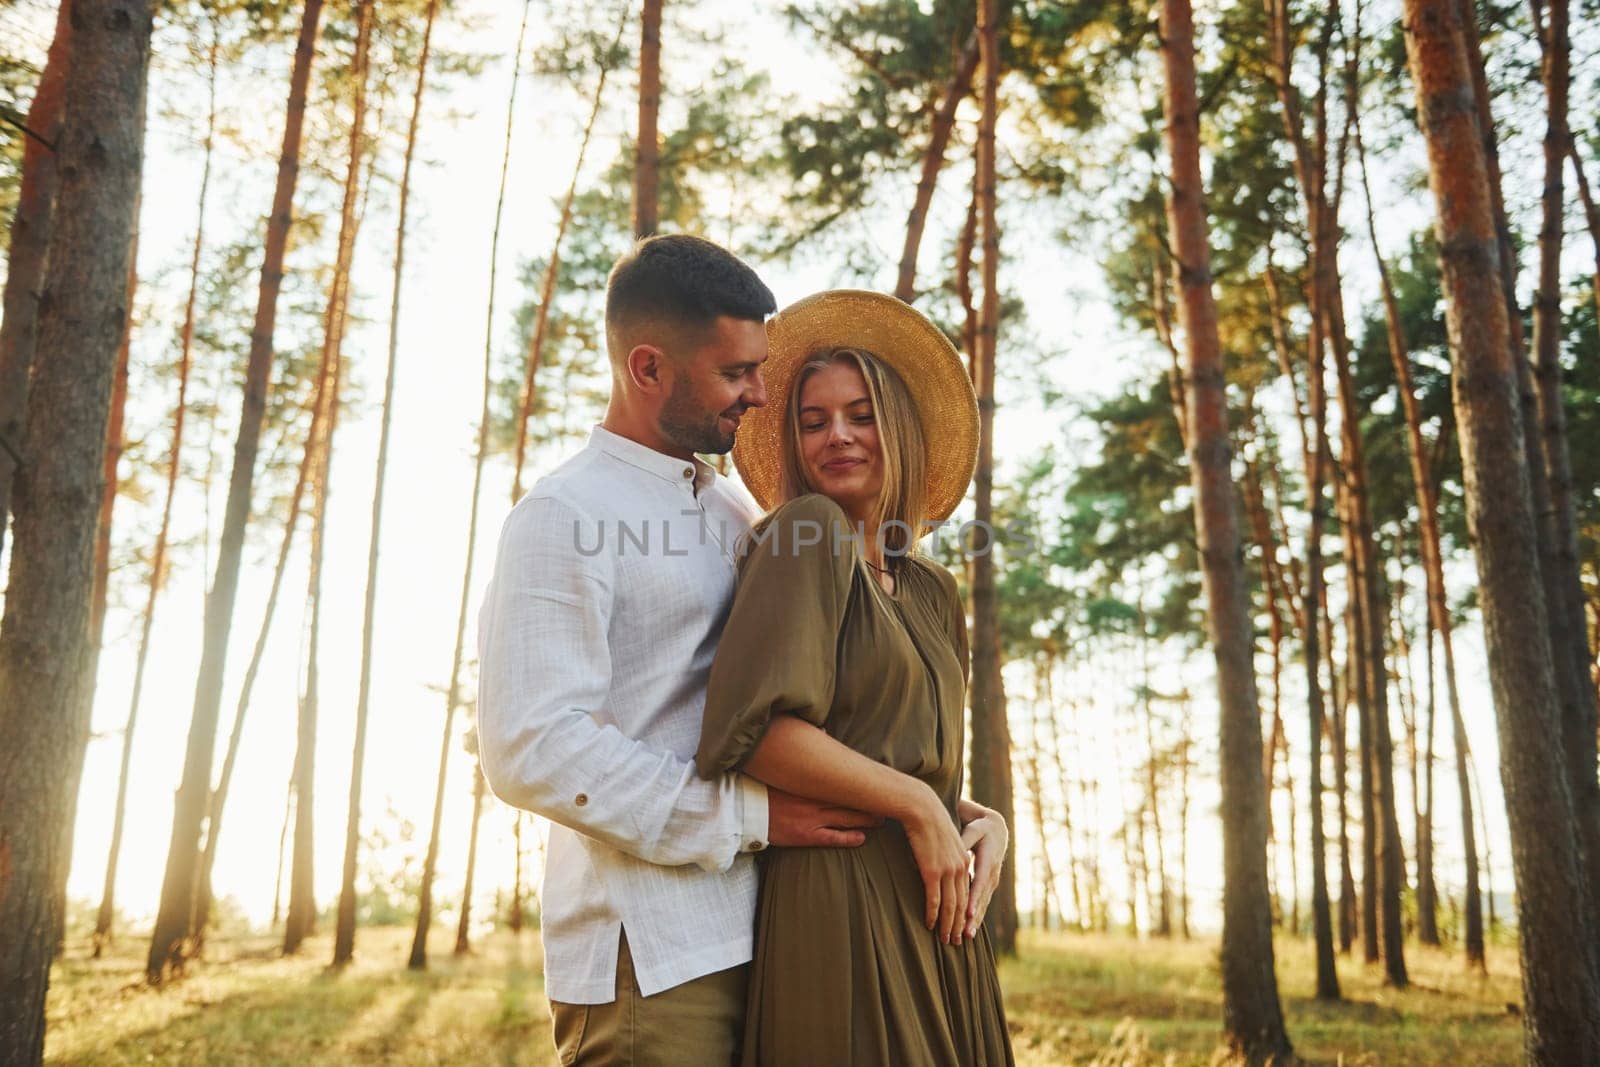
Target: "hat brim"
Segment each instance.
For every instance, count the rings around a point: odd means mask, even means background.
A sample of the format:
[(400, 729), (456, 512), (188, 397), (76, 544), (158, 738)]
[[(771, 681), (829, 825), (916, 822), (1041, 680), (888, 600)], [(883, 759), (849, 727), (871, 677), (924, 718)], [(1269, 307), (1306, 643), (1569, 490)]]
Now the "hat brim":
[(892, 296), (871, 291), (842, 289), (813, 294), (781, 310), (767, 324), (769, 355), (762, 369), (768, 396), (767, 404), (744, 413), (731, 454), (744, 482), (762, 508), (769, 511), (781, 503), (784, 417), (795, 376), (807, 359), (825, 350), (844, 347), (866, 350), (894, 369), (906, 384), (922, 428), (927, 454), (926, 505), (930, 521), (945, 521), (963, 501), (975, 471), (979, 441), (979, 416), (975, 393), (964, 362), (949, 338), (920, 311)]

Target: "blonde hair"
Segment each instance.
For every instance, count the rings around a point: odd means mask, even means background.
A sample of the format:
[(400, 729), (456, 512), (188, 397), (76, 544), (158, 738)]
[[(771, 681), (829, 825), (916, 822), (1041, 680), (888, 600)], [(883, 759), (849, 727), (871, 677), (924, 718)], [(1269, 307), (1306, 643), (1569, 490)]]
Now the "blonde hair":
[(893, 368), (865, 349), (838, 347), (815, 352), (797, 371), (787, 397), (782, 446), (781, 501), (820, 491), (809, 480), (800, 450), (800, 399), (805, 383), (814, 373), (842, 363), (851, 363), (861, 372), (875, 416), (883, 465), (883, 482), (874, 517), (887, 562), (899, 556), (913, 556), (926, 522), (927, 461), (924, 432), (908, 387)]

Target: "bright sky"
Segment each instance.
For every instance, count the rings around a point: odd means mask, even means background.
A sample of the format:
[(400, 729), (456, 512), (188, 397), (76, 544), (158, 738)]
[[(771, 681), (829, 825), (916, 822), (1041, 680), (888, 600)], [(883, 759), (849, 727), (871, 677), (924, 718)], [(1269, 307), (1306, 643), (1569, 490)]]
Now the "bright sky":
[[(490, 233), (518, 5), (499, 0), (460, 0), (474, 28), (453, 17), (439, 31), (448, 44), (502, 56), (475, 79), (456, 79), (450, 95), (434, 94), (423, 120), (421, 158), (414, 184), (380, 578), (363, 824), (394, 832), (390, 810), (417, 826), (416, 855), (425, 844), (462, 575), (483, 347)], [(326, 906), (337, 894), (358, 675), (364, 577), (385, 348), (393, 223), (388, 210), (370, 219), (356, 257), (356, 285), (373, 320), (345, 343), (369, 403), (339, 428), (332, 484), (323, 607), (322, 712), (317, 758), (317, 897)], [(163, 596), (135, 744), (118, 902), (131, 917), (154, 913), (193, 696), (206, 579), (192, 554), (182, 561)], [(222, 835), (215, 887), (259, 923), (271, 915), (278, 839), (294, 747), (304, 573), (303, 548), (290, 568), (268, 658), (257, 686)], [(1094, 260), (1065, 252), (1031, 216), (1039, 207), (1021, 204), (1003, 222), (1013, 260), (1005, 282), (1028, 302), (1037, 351), (1064, 353), (1051, 372), (1072, 397), (1105, 394), (1149, 356), (1149, 341), (1133, 337), (1111, 316)], [(547, 252), (585, 101), (524, 82), (519, 102), (502, 241), (494, 339), (502, 351), (521, 292), (515, 278), (521, 261)], [(99, 900), (136, 644), (143, 569), (118, 574), (128, 609), (111, 614), (79, 807), (70, 894)], [(152, 107), (140, 265), (149, 296), (166, 313), (182, 299), (200, 161), (185, 123)], [(779, 91), (807, 99), (832, 89), (831, 63), (789, 31), (773, 0), (700, 4), (695, 18), (723, 23), (751, 66), (771, 71)], [(1157, 688), (1193, 690), (1201, 761), (1191, 816), (1191, 883), (1199, 916), (1213, 915), (1221, 868), (1213, 779), (1214, 715), (1209, 668), (1197, 661), (1180, 678), (1173, 664), (1158, 664)], [(1497, 889), (1509, 887), (1492, 729), (1477, 631), (1468, 627), (1459, 656), (1494, 843)], [(270, 198), (271, 157), (246, 161), (235, 154), (219, 156), (211, 232), (229, 237)], [(251, 545), (236, 612), (217, 763), (267, 591), (274, 546)], [(1058, 700), (1077, 703), (1086, 766), (1115, 766), (1122, 736), (1126, 698), (1080, 676)], [(1074, 450), (1060, 415), (1044, 416), (1034, 390), (1011, 387), (997, 443), (1003, 459), (1030, 455), (1051, 440)], [(470, 817), (470, 760), (453, 744), (437, 892), (459, 893)], [(494, 804), (485, 816), (479, 859), (479, 908), (511, 880), (511, 817)], [(495, 465), (488, 472), (472, 587), (474, 617), (510, 492), (510, 471)], [(843, 277), (831, 264), (763, 266), (781, 305)], [(23, 6), (0, 15), (43, 48), (53, 15)], [(196, 99), (158, 53), (152, 84), (156, 100)], [(203, 522), (199, 490), (189, 485), (178, 503), (180, 536), (195, 535)], [(615, 81), (607, 121), (623, 127), (633, 106), (628, 79)], [(891, 287), (899, 234), (870, 234), (883, 253), (878, 285)], [(666, 127), (675, 113), (673, 41), (665, 41)], [(281, 120), (281, 80), (257, 109), (272, 131)], [(941, 218), (963, 209), (965, 192), (946, 189), (934, 207)], [(1025, 873), (1037, 849), (1033, 829), (1013, 834)], [(1454, 884), (1452, 838), (1440, 841), (1441, 880)], [(159, 413), (173, 398), (137, 394), (134, 402)], [(1448, 823), (1456, 806), (1441, 774), (1441, 817)], [(1291, 744), (1302, 762), (1304, 728), (1291, 719)], [(218, 453), (231, 460), (232, 426), (223, 428)], [(166, 431), (152, 418), (153, 448), (165, 449)], [(597, 165), (614, 153), (614, 141), (590, 152)], [(1019, 697), (1032, 690), (1021, 672), (1011, 683)], [(220, 516), (225, 464), (211, 508)], [(1120, 893), (1120, 875), (1107, 872), (1108, 890)], [(261, 137), (275, 155), (279, 133)]]

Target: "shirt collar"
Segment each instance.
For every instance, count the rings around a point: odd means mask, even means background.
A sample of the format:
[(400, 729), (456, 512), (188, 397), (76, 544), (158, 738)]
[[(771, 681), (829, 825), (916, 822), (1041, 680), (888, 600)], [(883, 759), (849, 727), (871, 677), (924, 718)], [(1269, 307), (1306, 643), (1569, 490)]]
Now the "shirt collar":
[(686, 461), (666, 454), (596, 425), (591, 432), (589, 447), (595, 448), (629, 465), (697, 494), (714, 483), (717, 477), (716, 469), (697, 458)]

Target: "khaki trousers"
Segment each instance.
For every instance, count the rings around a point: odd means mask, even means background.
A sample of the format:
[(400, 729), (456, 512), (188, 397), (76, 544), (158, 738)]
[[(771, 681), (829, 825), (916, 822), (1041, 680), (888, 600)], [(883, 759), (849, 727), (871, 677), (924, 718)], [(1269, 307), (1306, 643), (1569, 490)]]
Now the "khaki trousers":
[(566, 1067), (708, 1067), (737, 1063), (743, 1031), (749, 963), (707, 975), (645, 998), (639, 993), (624, 932), (620, 941), (614, 1002), (586, 1006), (552, 1001), (553, 1034), (560, 1063)]

